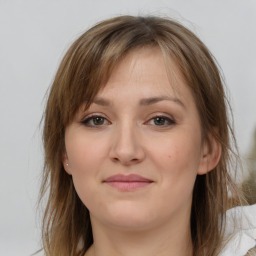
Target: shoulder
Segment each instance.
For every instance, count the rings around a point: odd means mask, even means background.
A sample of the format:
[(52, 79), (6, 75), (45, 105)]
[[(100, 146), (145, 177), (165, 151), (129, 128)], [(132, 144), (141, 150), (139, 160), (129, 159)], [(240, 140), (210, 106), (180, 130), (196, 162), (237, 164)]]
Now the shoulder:
[[(224, 246), (219, 256), (243, 256), (247, 254), (251, 249), (256, 248), (256, 203), (255, 205), (247, 206), (236, 207), (231, 209), (227, 211), (226, 216), (226, 224), (225, 237), (223, 242)], [(256, 255), (252, 252), (253, 253), (249, 255)]]

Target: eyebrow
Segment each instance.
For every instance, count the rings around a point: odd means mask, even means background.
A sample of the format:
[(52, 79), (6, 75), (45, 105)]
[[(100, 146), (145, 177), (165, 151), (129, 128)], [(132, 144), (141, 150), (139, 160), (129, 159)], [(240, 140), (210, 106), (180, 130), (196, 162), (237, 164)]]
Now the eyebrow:
[[(152, 97), (140, 99), (139, 104), (141, 106), (147, 106), (155, 104), (161, 101), (169, 101), (174, 102), (181, 106), (181, 107), (185, 108), (185, 106), (183, 102), (179, 99), (175, 97), (161, 96), (157, 96), (159, 97)], [(105, 106), (110, 106), (111, 104), (112, 103), (108, 100), (98, 97), (96, 97), (93, 101), (92, 103), (94, 103), (98, 105)]]
[(153, 97), (142, 99), (139, 101), (139, 105), (144, 106), (152, 105), (153, 104), (157, 103), (161, 101), (171, 101), (176, 103), (183, 107), (185, 107), (184, 103), (179, 99), (175, 97), (161, 96), (159, 97)]

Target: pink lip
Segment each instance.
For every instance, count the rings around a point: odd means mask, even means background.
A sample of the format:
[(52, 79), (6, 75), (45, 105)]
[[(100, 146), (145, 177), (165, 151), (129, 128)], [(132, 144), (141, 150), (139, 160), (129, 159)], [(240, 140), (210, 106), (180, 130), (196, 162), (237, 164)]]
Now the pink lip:
[(117, 174), (119, 175), (115, 175), (111, 176), (105, 180), (104, 179), (104, 183), (106, 183), (111, 186), (118, 189), (119, 190), (126, 191), (130, 191), (150, 185), (153, 181), (138, 175), (134, 174), (125, 175), (121, 174)]

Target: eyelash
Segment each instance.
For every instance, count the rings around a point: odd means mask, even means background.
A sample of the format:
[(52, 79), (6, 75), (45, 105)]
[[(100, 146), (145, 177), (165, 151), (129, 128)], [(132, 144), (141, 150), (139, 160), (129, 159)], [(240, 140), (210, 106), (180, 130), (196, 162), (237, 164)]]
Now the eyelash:
[(99, 115), (93, 115), (88, 117), (82, 121), (81, 122), (82, 124), (88, 127), (92, 127), (101, 126), (103, 125), (92, 125), (88, 123), (92, 120), (96, 120), (94, 119), (99, 118), (106, 120), (107, 120), (107, 119)]
[[(96, 118), (100, 118), (104, 123), (107, 119), (105, 117), (98, 115), (93, 115), (91, 116), (90, 116), (81, 121), (81, 123), (87, 127), (94, 128), (100, 127), (104, 125), (104, 124), (97, 125), (93, 124), (95, 125), (90, 124), (90, 121), (96, 120)], [(164, 119), (164, 122), (168, 121), (168, 124), (160, 125), (156, 125), (155, 123), (152, 125), (159, 127), (167, 127), (176, 124), (176, 122), (172, 119), (169, 117), (162, 115), (156, 115), (148, 121), (148, 122), (152, 120), (156, 120), (158, 118)]]

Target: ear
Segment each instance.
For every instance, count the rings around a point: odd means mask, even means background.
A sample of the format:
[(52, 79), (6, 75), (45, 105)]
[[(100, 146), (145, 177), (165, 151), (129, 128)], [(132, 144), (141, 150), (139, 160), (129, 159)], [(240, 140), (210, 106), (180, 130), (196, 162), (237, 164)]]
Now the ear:
[(71, 174), (71, 170), (70, 169), (68, 157), (66, 153), (63, 153), (62, 159), (62, 163), (65, 170), (70, 176)]
[(221, 146), (219, 142), (214, 138), (212, 134), (209, 134), (205, 140), (203, 144), (201, 155), (201, 159), (197, 174), (200, 175), (206, 174), (206, 173), (211, 171), (216, 167), (219, 162), (221, 155)]

